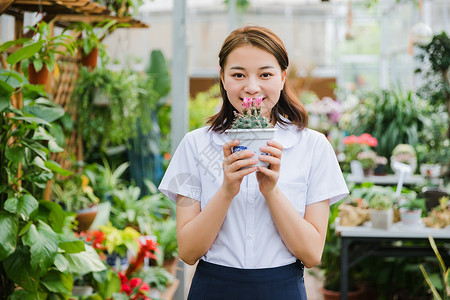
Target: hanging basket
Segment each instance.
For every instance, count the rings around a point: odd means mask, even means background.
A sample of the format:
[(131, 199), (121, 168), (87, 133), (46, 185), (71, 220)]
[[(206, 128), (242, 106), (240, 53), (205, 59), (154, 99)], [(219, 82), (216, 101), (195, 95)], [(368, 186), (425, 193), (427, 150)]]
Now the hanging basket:
[(40, 84), (44, 85), (46, 84), (48, 79), (49, 71), (46, 65), (44, 63), (41, 70), (37, 72), (36, 71), (34, 66), (31, 62), (28, 66), (28, 75), (29, 83), (32, 84), (36, 85)]
[(88, 67), (95, 68), (97, 65), (98, 52), (98, 48), (93, 48), (90, 53), (86, 55), (83, 52), (82, 57), (82, 65)]

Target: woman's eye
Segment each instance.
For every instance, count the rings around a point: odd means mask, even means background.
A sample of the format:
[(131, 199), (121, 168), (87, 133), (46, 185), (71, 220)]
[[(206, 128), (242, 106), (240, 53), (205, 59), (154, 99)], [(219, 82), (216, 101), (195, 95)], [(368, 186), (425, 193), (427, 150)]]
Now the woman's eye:
[(232, 74), (232, 77), (239, 78), (243, 78), (244, 76), (244, 75), (240, 73), (239, 73)]
[(270, 73), (264, 73), (260, 76), (264, 78), (267, 78), (273, 75)]

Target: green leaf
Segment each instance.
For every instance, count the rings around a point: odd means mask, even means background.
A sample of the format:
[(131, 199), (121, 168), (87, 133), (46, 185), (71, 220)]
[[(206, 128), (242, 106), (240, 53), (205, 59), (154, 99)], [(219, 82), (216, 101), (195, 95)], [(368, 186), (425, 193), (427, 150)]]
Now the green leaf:
[(16, 165), (20, 163), (22, 159), (24, 154), (24, 150), (22, 146), (17, 145), (13, 147), (7, 147), (5, 153), (6, 158), (11, 161)]
[(41, 124), (49, 126), (51, 126), (51, 124), (45, 120), (40, 118), (34, 117), (14, 117), (11, 119), (17, 120), (21, 120), (31, 124)]
[(17, 213), (21, 216), (23, 220), (27, 220), (32, 213), (38, 208), (38, 201), (30, 194), (24, 194), (19, 200), (19, 202), (17, 208)]
[(0, 80), (9, 85), (14, 89), (21, 87), (24, 81), (24, 77), (20, 74), (15, 71), (8, 71), (0, 70)]
[(26, 112), (50, 123), (55, 121), (63, 116), (65, 112), (64, 109), (59, 106), (55, 106), (53, 103), (52, 106), (47, 105), (43, 105), (44, 103), (48, 103), (48, 99), (47, 102), (38, 101), (40, 102), (40, 103), (26, 107), (25, 108), (25, 112)]
[(50, 140), (54, 139), (42, 126), (38, 126), (38, 127), (35, 131), (32, 138), (36, 140)]
[(163, 97), (169, 93), (170, 89), (170, 79), (169, 70), (163, 54), (161, 50), (152, 50), (150, 60), (150, 65), (148, 73), (154, 76), (155, 83), (154, 81), (154, 90), (158, 93), (159, 97)]
[(17, 235), (19, 227), (19, 222), (18, 217), (14, 215), (0, 210), (0, 261), (1, 261), (10, 255), (15, 251), (17, 243)]
[(6, 60), (8, 64), (13, 65), (14, 65), (18, 62), (23, 60), (29, 58), (39, 51), (43, 45), (45, 41), (39, 41), (37, 42), (21, 48), (16, 51), (10, 55), (8, 57)]
[(66, 170), (60, 167), (56, 162), (52, 161), (47, 161), (45, 162), (44, 163), (45, 167), (46, 167), (51, 170), (63, 176), (68, 176), (72, 174), (73, 172)]
[[(11, 94), (4, 94), (0, 92), (0, 112), (2, 112), (7, 108), (9, 107), (11, 99)], [(1, 82), (0, 80), (0, 84), (1, 86)]]
[(23, 290), (17, 290), (11, 295), (9, 299), (12, 300), (35, 300), (40, 298), (36, 298), (36, 294), (37, 293)]
[(15, 45), (22, 44), (31, 40), (30, 38), (20, 38), (20, 39), (9, 41), (6, 42), (0, 45), (0, 52), (2, 52), (8, 49), (12, 46)]
[(69, 267), (69, 263), (67, 259), (60, 253), (58, 253), (55, 258), (54, 264), (57, 270), (62, 271), (60, 272), (65, 272), (67, 271)]
[(3, 78), (0, 77), (0, 92), (3, 94), (11, 96), (15, 89), (14, 88), (14, 87), (4, 81)]
[(16, 214), (17, 210), (17, 206), (18, 206), (19, 199), (18, 199), (14, 197), (6, 200), (4, 206), (4, 210), (5, 210), (13, 214)]
[(106, 267), (99, 257), (95, 249), (88, 245), (85, 245), (86, 249), (85, 251), (79, 253), (75, 253), (71, 254), (69, 253), (63, 254), (67, 260), (69, 264), (68, 271), (82, 275), (86, 274), (90, 272), (96, 272), (104, 270)]
[(73, 286), (73, 275), (69, 273), (70, 274), (66, 274), (56, 271), (57, 270), (52, 270), (45, 274), (43, 278), (41, 278), (41, 283), (50, 291), (56, 293), (71, 294)]
[(30, 226), (34, 223), (30, 221), (31, 222), (29, 222), (23, 227), (22, 228), (19, 233), (19, 236), (21, 236), (25, 234), (28, 230), (29, 230)]
[(62, 207), (58, 204), (54, 202), (50, 201), (40, 201), (39, 204), (39, 215), (42, 216), (53, 229), (54, 231), (59, 233), (62, 232), (64, 225), (65, 216)]
[(77, 241), (71, 241), (61, 242), (59, 243), (59, 247), (67, 253), (79, 253), (86, 250), (84, 242), (80, 240), (75, 240)]
[(9, 278), (15, 282), (16, 284), (25, 289), (31, 291), (36, 292), (39, 284), (37, 280), (39, 276), (37, 272), (31, 268), (30, 261), (30, 253), (22, 248), (18, 248), (13, 254), (3, 261), (3, 266), (5, 271)]
[(101, 295), (103, 299), (108, 299), (112, 298), (113, 294), (120, 291), (121, 287), (121, 281), (117, 273), (109, 269), (99, 272), (92, 273), (95, 281), (96, 281), (97, 291)]
[(39, 72), (42, 68), (44, 64), (44, 61), (41, 59), (37, 59), (33, 60), (33, 66), (35, 70), (35, 72)]
[(45, 166), (45, 162), (44, 161), (40, 156), (36, 156), (34, 160), (33, 159), (33, 164), (39, 167), (44, 170), (49, 171), (51, 170), (49, 169)]
[(49, 140), (48, 145), (48, 149), (49, 147), (50, 152), (55, 153), (64, 151), (64, 149), (57, 144), (55, 140)]
[(58, 250), (58, 237), (56, 233), (52, 230), (50, 226), (40, 220), (38, 226), (32, 224), (26, 234), (21, 238), (24, 244), (30, 247), (31, 257), (31, 265), (35, 270), (39, 270), (41, 274), (47, 270), (53, 263)]

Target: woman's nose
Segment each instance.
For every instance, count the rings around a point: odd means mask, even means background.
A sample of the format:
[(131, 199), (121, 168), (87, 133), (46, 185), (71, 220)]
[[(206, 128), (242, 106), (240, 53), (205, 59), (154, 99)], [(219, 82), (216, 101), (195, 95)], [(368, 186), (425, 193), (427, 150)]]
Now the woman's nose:
[(244, 92), (248, 93), (249, 94), (253, 94), (258, 93), (260, 88), (257, 79), (250, 77), (247, 81), (244, 87)]

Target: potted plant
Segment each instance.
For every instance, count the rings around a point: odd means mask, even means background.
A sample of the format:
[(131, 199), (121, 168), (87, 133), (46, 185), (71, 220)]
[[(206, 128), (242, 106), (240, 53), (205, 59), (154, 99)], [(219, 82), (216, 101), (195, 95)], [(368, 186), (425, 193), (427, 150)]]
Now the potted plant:
[(357, 160), (361, 163), (364, 173), (364, 176), (369, 176), (373, 174), (373, 170), (376, 165), (376, 159), (377, 155), (375, 151), (371, 150), (364, 150), (366, 151), (359, 152), (357, 156)]
[[(258, 154), (266, 155), (260, 151), (260, 147), (267, 145), (268, 140), (273, 139), (276, 129), (272, 127), (269, 120), (264, 116), (261, 115), (261, 106), (262, 98), (253, 99), (251, 98), (243, 98), (243, 110), (242, 114), (235, 112), (235, 118), (231, 129), (225, 130), (231, 140), (238, 139), (240, 142), (238, 146), (233, 147), (232, 153), (248, 149), (253, 151), (256, 155), (246, 159), (251, 159)], [(258, 161), (254, 166), (268, 166), (268, 162)]]
[(95, 218), (98, 210), (97, 206), (99, 202), (99, 198), (95, 195), (91, 186), (89, 186), (89, 178), (83, 174), (81, 175), (76, 175), (69, 179), (65, 179), (52, 185), (52, 192), (53, 190), (52, 200), (62, 205), (67, 211), (76, 213), (76, 220), (78, 221), (77, 230), (79, 232), (89, 229)]
[(97, 67), (97, 62), (98, 54), (103, 58), (106, 53), (102, 41), (105, 36), (117, 26), (116, 22), (118, 21), (114, 20), (107, 19), (93, 25), (85, 22), (77, 22), (72, 25), (67, 29), (72, 29), (81, 34), (75, 43), (81, 53), (82, 61), (82, 65), (93, 68)]
[(106, 261), (108, 265), (113, 266), (118, 270), (126, 268), (128, 263), (127, 254), (129, 250), (136, 255), (139, 251), (140, 246), (139, 243), (140, 233), (131, 227), (127, 227), (122, 230), (115, 228), (110, 222), (106, 225), (100, 226), (100, 230), (103, 232), (104, 236), (103, 245), (106, 249), (107, 257)]
[(401, 222), (406, 225), (419, 225), (422, 217), (422, 213), (426, 210), (425, 203), (425, 199), (421, 198), (417, 198), (415, 193), (410, 194), (408, 196), (399, 200), (399, 209)]
[(41, 47), (35, 54), (28, 59), (29, 64), (28, 69), (29, 82), (32, 84), (45, 84), (48, 78), (48, 74), (53, 68), (55, 64), (55, 54), (66, 55), (68, 54), (73, 55), (73, 40), (71, 36), (67, 35), (59, 35), (54, 37), (50, 37), (50, 31), (49, 26), (46, 22), (42, 21), (35, 26), (28, 26), (27, 28), (34, 32), (33, 39), (29, 42), (24, 44), (24, 47), (30, 43), (40, 43)]
[(174, 276), (176, 273), (176, 267), (178, 263), (179, 258), (178, 253), (178, 248), (176, 230), (176, 220), (172, 218), (168, 218), (167, 220), (161, 221), (155, 224), (154, 228), (154, 232), (157, 238), (158, 243), (162, 249), (163, 263), (163, 267)]
[(394, 169), (393, 164), (395, 161), (408, 165), (412, 168), (412, 172), (414, 173), (417, 167), (417, 160), (416, 153), (414, 149), (411, 145), (407, 144), (398, 144), (393, 150), (391, 158), (391, 165), (392, 169)]
[(386, 171), (386, 166), (388, 162), (387, 158), (383, 156), (377, 156), (375, 160), (375, 164), (376, 164), (374, 171), (374, 175), (379, 176), (383, 176), (387, 174)]
[(393, 203), (391, 195), (383, 194), (376, 194), (370, 199), (369, 204), (370, 211), (371, 217), (372, 227), (377, 228), (384, 229), (388, 229), (392, 226), (393, 222)]

